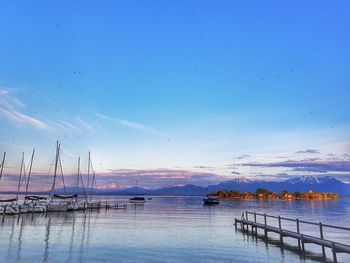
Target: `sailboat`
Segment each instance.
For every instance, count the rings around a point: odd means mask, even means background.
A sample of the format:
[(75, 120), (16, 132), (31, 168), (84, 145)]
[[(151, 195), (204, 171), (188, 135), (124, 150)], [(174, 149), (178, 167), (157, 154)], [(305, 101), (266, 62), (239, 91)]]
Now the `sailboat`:
[[(87, 199), (87, 197), (84, 185), (83, 179), (81, 175), (80, 164), (80, 157), (78, 157), (78, 165), (77, 174), (76, 189), (75, 200), (71, 200), (69, 203), (68, 201), (67, 210), (71, 211), (78, 210), (85, 210), (87, 207), (87, 203), (86, 205)], [(79, 188), (79, 181), (81, 180), (82, 185), (84, 193), (85, 200), (78, 201), (78, 197), (79, 193), (78, 194)]]
[(21, 213), (27, 213), (28, 211), (28, 205), (24, 204), (19, 204), (19, 198), (20, 190), (22, 182), (22, 178), (23, 176), (23, 181), (26, 181), (26, 172), (24, 160), (24, 152), (22, 152), (22, 158), (20, 171), (17, 190), (16, 203), (15, 205), (18, 209), (20, 214)]
[[(14, 205), (17, 200), (16, 198), (11, 198), (9, 199), (1, 199), (0, 202), (0, 214), (12, 215), (13, 214), (18, 214), (19, 212), (18, 206)], [(2, 161), (0, 167), (1, 165), (0, 174), (0, 182), (2, 177), (5, 163), (6, 153), (7, 152), (4, 152)]]
[[(146, 201), (144, 197), (138, 196), (136, 196), (134, 197), (130, 199), (129, 198), (129, 203), (142, 204), (146, 203)], [(135, 189), (137, 189), (137, 179), (136, 181), (136, 185)]]
[[(91, 153), (89, 151), (88, 164), (88, 178), (87, 189), (90, 190), (90, 194), (88, 199), (87, 202), (87, 208), (90, 209), (99, 209), (101, 206), (101, 201), (99, 200), (92, 200), (93, 190), (96, 189), (97, 191), (96, 175), (92, 165), (91, 157)], [(92, 171), (91, 185), (90, 187), (90, 173)]]
[(36, 213), (41, 213), (46, 212), (46, 203), (45, 205), (46, 198), (41, 196), (35, 195), (28, 195), (29, 186), (33, 163), (35, 151), (35, 149), (33, 149), (32, 155), (31, 157), (28, 175), (25, 186), (25, 198), (23, 206), (27, 206), (27, 212)]
[[(47, 211), (50, 212), (66, 212), (67, 210), (67, 204), (66, 200), (67, 196), (65, 195), (63, 196), (55, 194), (55, 190), (56, 182), (57, 175), (58, 165), (60, 165), (61, 172), (63, 183), (64, 179), (62, 169), (62, 165), (60, 157), (60, 149), (61, 145), (57, 140), (56, 149), (55, 163), (54, 172), (53, 183), (52, 185), (50, 197), (50, 201), (47, 202)], [(64, 184), (64, 188), (65, 190), (65, 186)]]
[(212, 198), (209, 194), (208, 196), (209, 183), (206, 190), (206, 195), (203, 199), (204, 206), (205, 205), (217, 205), (219, 204), (219, 200), (217, 198), (213, 197)]

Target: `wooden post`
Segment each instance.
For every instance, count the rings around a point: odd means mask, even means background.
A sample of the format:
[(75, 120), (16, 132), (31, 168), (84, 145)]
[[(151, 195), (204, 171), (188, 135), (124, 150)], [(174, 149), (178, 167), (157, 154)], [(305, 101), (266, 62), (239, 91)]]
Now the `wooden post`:
[[(297, 225), (297, 233), (300, 234), (300, 229), (299, 220), (297, 217), (296, 221)], [(299, 250), (301, 250), (301, 246), (299, 238), (298, 240), (298, 246)]]
[[(256, 213), (255, 211), (254, 213), (254, 222), (256, 223), (257, 222)], [(255, 227), (255, 233), (257, 236), (257, 227)]]
[[(323, 227), (321, 221), (319, 224), (320, 233), (320, 237), (323, 241)], [(326, 258), (325, 248), (326, 247), (322, 246), (322, 253), (324, 258)]]
[(267, 236), (268, 238), (267, 233), (266, 227), (267, 223), (267, 220), (265, 212), (264, 215), (264, 229), (265, 239), (267, 242)]
[(248, 211), (246, 211), (246, 220), (248, 220)]
[(281, 226), (281, 218), (282, 217), (278, 216), (279, 227), (280, 231), (280, 240), (282, 247), (283, 245), (283, 234), (282, 231), (283, 233)]
[(332, 246), (333, 260), (335, 263), (337, 263), (337, 258), (336, 253), (335, 244), (336, 243), (332, 242)]
[(237, 218), (235, 218), (235, 224), (234, 222), (235, 226), (235, 230), (237, 230)]
[(301, 249), (302, 252), (303, 257), (305, 253), (305, 247), (303, 237), (303, 235), (301, 235), (301, 240), (302, 250)]

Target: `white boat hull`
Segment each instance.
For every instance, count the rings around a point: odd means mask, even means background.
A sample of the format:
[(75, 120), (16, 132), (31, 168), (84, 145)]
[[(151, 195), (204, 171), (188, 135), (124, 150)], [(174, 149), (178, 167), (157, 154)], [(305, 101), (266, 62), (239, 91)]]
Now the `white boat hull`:
[(16, 205), (12, 205), (8, 206), (1, 206), (0, 209), (0, 214), (11, 215), (19, 214), (19, 207)]
[(49, 203), (47, 206), (47, 211), (50, 212), (66, 212), (67, 210), (67, 206), (69, 206), (65, 203)]

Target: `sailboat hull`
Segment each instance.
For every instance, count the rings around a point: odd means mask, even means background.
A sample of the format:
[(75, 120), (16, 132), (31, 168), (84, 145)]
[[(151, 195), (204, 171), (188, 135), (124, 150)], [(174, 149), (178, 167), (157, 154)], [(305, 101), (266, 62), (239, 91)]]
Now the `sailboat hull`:
[(69, 206), (65, 203), (49, 203), (47, 206), (47, 211), (50, 212), (66, 212), (67, 210), (67, 206)]
[(19, 207), (15, 205), (10, 205), (12, 206), (1, 206), (0, 209), (0, 214), (11, 215), (19, 214)]

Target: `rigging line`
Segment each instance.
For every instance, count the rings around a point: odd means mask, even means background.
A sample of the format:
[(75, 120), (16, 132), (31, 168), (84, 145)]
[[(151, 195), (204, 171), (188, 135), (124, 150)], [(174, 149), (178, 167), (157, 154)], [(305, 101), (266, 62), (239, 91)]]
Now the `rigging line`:
[(28, 175), (26, 186), (25, 192), (25, 196), (27, 195), (29, 186), (30, 178), (32, 170), (33, 161), (35, 152), (35, 149), (33, 149), (33, 150), (30, 163)]
[(92, 195), (94, 192), (95, 176), (95, 171), (93, 171), (92, 180), (91, 187), (90, 198), (90, 202), (92, 198)]
[(45, 186), (49, 177), (50, 177), (51, 171), (54, 164), (55, 163), (51, 163), (51, 165), (49, 169), (48, 174), (45, 176), (41, 176), (40, 184), (41, 186), (41, 192), (43, 192)]
[(87, 187), (87, 191), (89, 191), (90, 183), (90, 174), (91, 160), (91, 156), (89, 151), (88, 156), (88, 180)]
[(79, 169), (79, 173), (82, 185), (85, 199), (86, 202), (87, 200), (87, 196), (84, 184), (84, 181), (80, 170), (80, 166)]
[(65, 182), (63, 173), (63, 169), (60, 154), (58, 159), (59, 161), (61, 175), (64, 189), (64, 191), (65, 197), (67, 195), (66, 190)]
[(91, 159), (91, 155), (89, 151), (89, 161), (93, 175), (92, 173), (92, 179), (90, 189), (90, 201), (92, 200), (92, 196), (94, 188), (94, 184), (95, 172), (93, 168), (93, 165)]
[(22, 159), (21, 163), (20, 172), (18, 184), (17, 188), (16, 203), (17, 205), (18, 201), (19, 193), (21, 180), (22, 176), (23, 167), (24, 159), (24, 152), (22, 152)]
[(95, 185), (98, 199), (99, 202), (100, 200), (100, 196), (98, 192), (97, 183), (96, 176), (95, 179)]
[(57, 170), (58, 161), (60, 146), (59, 142), (57, 140), (56, 149), (56, 155), (55, 162), (54, 175), (53, 182), (51, 190), (51, 201), (53, 201), (54, 195), (55, 186), (56, 182)]
[[(45, 175), (47, 176), (41, 176), (40, 183), (41, 188), (41, 192), (43, 192), (45, 186), (47, 181), (50, 176), (52, 168), (54, 164), (54, 160), (51, 164), (51, 165), (47, 174)], [(51, 158), (49, 160), (53, 159), (55, 158), (55, 154), (53, 154)]]
[(80, 157), (78, 157), (78, 166), (77, 175), (77, 179), (76, 186), (78, 192), (79, 184), (79, 180), (80, 166)]
[(6, 152), (4, 152), (2, 161), (1, 165), (0, 176), (0, 180), (1, 180), (3, 173), (4, 166), (5, 162)]

